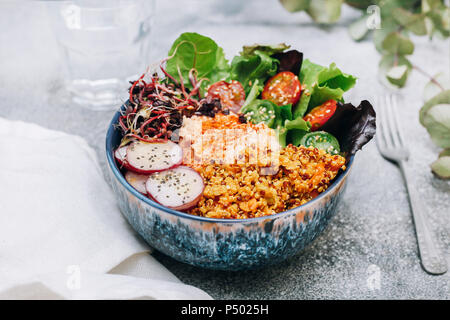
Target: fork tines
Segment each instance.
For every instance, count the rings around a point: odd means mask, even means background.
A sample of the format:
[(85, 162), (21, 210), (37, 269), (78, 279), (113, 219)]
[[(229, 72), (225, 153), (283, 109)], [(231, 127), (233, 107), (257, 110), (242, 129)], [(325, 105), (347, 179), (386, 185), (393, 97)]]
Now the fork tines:
[(402, 132), (398, 114), (398, 108), (397, 97), (391, 94), (378, 99), (377, 111), (377, 120), (378, 134), (376, 135), (378, 147), (385, 149), (385, 148), (389, 149), (401, 147), (405, 147), (406, 146), (404, 138)]

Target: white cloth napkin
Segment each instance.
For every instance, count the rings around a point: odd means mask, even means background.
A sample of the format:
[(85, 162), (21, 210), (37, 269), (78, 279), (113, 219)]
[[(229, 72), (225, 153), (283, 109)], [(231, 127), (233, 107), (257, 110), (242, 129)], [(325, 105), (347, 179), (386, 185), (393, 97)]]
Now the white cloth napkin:
[(211, 299), (209, 295), (197, 288), (182, 283), (149, 254), (150, 249), (129, 226), (117, 207), (113, 194), (104, 179), (95, 153), (81, 137), (46, 129), (34, 124), (0, 119), (0, 299), (130, 299), (139, 298), (162, 299)]

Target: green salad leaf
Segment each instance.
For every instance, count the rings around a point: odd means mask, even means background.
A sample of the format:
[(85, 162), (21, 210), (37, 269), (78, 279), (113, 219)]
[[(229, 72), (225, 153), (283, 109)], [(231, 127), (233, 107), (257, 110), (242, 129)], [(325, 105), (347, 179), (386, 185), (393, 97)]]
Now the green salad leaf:
[(303, 117), (307, 111), (331, 99), (339, 101), (342, 101), (343, 94), (354, 86), (356, 82), (356, 78), (350, 75), (344, 73), (333, 63), (328, 67), (318, 65), (307, 59), (303, 61), (303, 62), (299, 77), (303, 90), (300, 100), (294, 109), (294, 117)]
[(254, 83), (257, 79), (262, 84), (270, 77), (274, 75), (277, 71), (279, 63), (277, 59), (271, 57), (267, 50), (260, 50), (258, 49), (250, 50), (245, 50), (240, 55), (234, 57), (231, 63), (231, 79), (239, 81), (243, 86), (247, 96), (250, 91)]
[(250, 104), (256, 100), (264, 88), (264, 83), (260, 82), (257, 78), (253, 83), (251, 88), (247, 95), (246, 94), (246, 99), (241, 109), (241, 112), (244, 113), (242, 110), (244, 110), (245, 107)]
[(289, 105), (278, 106), (278, 110), (277, 117), (275, 123), (274, 129), (276, 130), (281, 147), (285, 147), (287, 144), (291, 143), (298, 146), (302, 137), (310, 131), (310, 123), (306, 121), (301, 117), (294, 118), (292, 112), (292, 104), (287, 104)]
[(292, 107), (291, 103), (286, 105), (278, 106), (278, 111), (279, 113), (277, 114), (281, 120), (281, 124), (284, 125), (285, 125), (286, 121), (289, 120), (293, 120)]
[(283, 43), (279, 43), (281, 44), (273, 45), (264, 45), (256, 44), (249, 46), (243, 46), (243, 50), (241, 53), (242, 56), (247, 57), (253, 55), (255, 52), (257, 50), (271, 56), (277, 53), (281, 53), (290, 48), (290, 45), (287, 45)]
[(318, 75), (324, 68), (324, 67), (313, 63), (307, 59), (303, 61), (299, 76), (299, 79), (302, 86), (302, 93), (299, 101), (294, 108), (294, 117), (303, 117), (308, 109), (309, 101), (310, 103), (311, 96), (314, 91), (314, 87), (318, 81)]
[(288, 143), (292, 143), (292, 144), (297, 146), (301, 144), (301, 141), (305, 134), (306, 135), (310, 130), (310, 123), (304, 120), (300, 117), (293, 120), (286, 120), (285, 123), (285, 128), (288, 130), (286, 140), (286, 144)]
[(196, 76), (198, 80), (203, 78), (207, 79), (202, 84), (202, 88), (206, 88), (207, 85), (221, 80), (225, 80), (229, 79), (230, 73), (230, 67), (226, 59), (222, 48), (217, 45), (211, 38), (195, 33), (183, 33), (174, 42), (169, 52), (169, 58), (166, 65), (166, 70), (170, 75), (176, 79), (180, 79), (179, 71), (183, 79), (184, 86), (189, 89), (193, 88), (189, 78), (189, 73), (192, 69), (196, 69)]

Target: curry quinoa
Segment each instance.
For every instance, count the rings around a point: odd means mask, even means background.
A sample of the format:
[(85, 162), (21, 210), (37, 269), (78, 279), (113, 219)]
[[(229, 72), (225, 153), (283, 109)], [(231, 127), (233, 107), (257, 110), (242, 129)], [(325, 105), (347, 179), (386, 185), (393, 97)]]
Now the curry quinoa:
[(345, 170), (345, 158), (339, 155), (331, 155), (320, 149), (309, 147), (289, 145), (281, 150), (279, 160), (279, 169), (275, 175), (263, 175), (255, 164), (206, 165), (196, 168), (205, 181), (205, 188), (202, 197), (197, 206), (188, 212), (192, 214), (212, 218), (224, 218), (241, 219), (265, 216), (284, 211), (301, 205), (309, 201), (325, 190), (337, 174), (340, 169)]

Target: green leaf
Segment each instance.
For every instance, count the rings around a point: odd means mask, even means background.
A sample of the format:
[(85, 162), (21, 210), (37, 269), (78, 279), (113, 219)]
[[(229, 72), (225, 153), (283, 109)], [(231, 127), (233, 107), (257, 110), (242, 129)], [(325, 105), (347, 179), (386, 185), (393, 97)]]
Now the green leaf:
[(264, 86), (264, 84), (261, 84), (257, 78), (253, 83), (251, 88), (241, 109), (241, 110), (245, 107), (250, 104), (257, 99), (260, 94), (263, 90)]
[(211, 38), (195, 33), (183, 33), (174, 42), (168, 54), (170, 58), (167, 62), (166, 67), (166, 71), (176, 79), (179, 79), (179, 69), (182, 76), (185, 87), (192, 89), (192, 85), (189, 80), (189, 71), (194, 68), (197, 72), (197, 79), (206, 78), (209, 80), (203, 82), (203, 87), (206, 87), (208, 83), (212, 83), (229, 78), (229, 66), (224, 54), (223, 49), (218, 46)]
[(334, 89), (342, 89), (343, 91), (347, 91), (355, 85), (356, 81), (356, 77), (342, 72), (336, 65), (335, 63), (331, 63), (328, 68), (321, 71), (318, 76), (318, 83), (323, 87), (325, 86)]
[(450, 148), (450, 104), (437, 104), (432, 106), (424, 116), (423, 123), (425, 127), (429, 133), (432, 140), (437, 146), (444, 148)]
[(398, 25), (396, 21), (391, 17), (384, 17), (381, 21), (381, 25), (380, 29), (378, 29), (374, 30), (373, 39), (376, 48), (378, 52), (383, 52), (382, 44), (387, 35), (394, 31), (398, 30)]
[(275, 113), (276, 117), (275, 119), (275, 123), (273, 127), (277, 133), (279, 142), (282, 147), (285, 147), (287, 143), (288, 130), (285, 126), (285, 122), (288, 121), (292, 120), (292, 106), (293, 105), (290, 104), (286, 105), (280, 106), (277, 108), (275, 108)]
[(287, 11), (292, 12), (302, 11), (307, 9), (308, 8), (311, 1), (312, 0), (279, 0), (280, 2)]
[(422, 0), (421, 3), (422, 8), (422, 12), (427, 12), (433, 9), (435, 9), (441, 6), (442, 4), (442, 0)]
[(343, 0), (315, 0), (310, 2), (309, 6), (306, 10), (315, 22), (326, 24), (336, 23), (340, 17)]
[(439, 153), (439, 157), (450, 156), (450, 149), (445, 149), (443, 150)]
[(308, 131), (297, 129), (299, 130), (295, 129), (294, 130), (290, 130), (287, 135), (286, 140), (287, 142), (292, 144), (296, 146), (299, 146), (301, 143), (302, 138), (310, 131)]
[(433, 77), (434, 81), (430, 80), (425, 86), (423, 95), (424, 97), (424, 101), (428, 101), (429, 100), (444, 90), (450, 90), (450, 77), (447, 75), (443, 73), (439, 73), (434, 76)]
[(294, 109), (294, 118), (301, 117), (309, 110), (331, 99), (336, 100), (341, 100), (345, 91), (347, 91), (354, 86), (356, 82), (356, 78), (351, 75), (343, 73), (333, 62), (329, 67), (321, 66), (313, 63), (307, 59), (303, 62), (299, 77), (301, 83), (304, 89), (301, 96), (300, 100)]
[(386, 76), (390, 83), (391, 83), (399, 87), (405, 86), (404, 85), (407, 79), (408, 72), (408, 68), (405, 64), (400, 66), (395, 66), (390, 69), (386, 74)]
[(309, 123), (301, 118), (297, 118), (293, 120), (286, 120), (284, 125), (288, 130), (297, 129), (308, 131), (309, 131), (310, 127)]
[(251, 54), (244, 56), (235, 56), (231, 63), (231, 70), (230, 75), (231, 79), (239, 81), (244, 87), (246, 94), (250, 92), (253, 82), (257, 80), (262, 84), (271, 76), (275, 74), (278, 68), (279, 61), (276, 59), (271, 57), (264, 52), (255, 49)]
[(280, 125), (279, 126), (275, 128), (276, 135), (278, 136), (278, 140), (281, 147), (282, 148), (286, 147), (287, 135), (288, 131), (284, 126)]
[(403, 35), (398, 32), (390, 32), (382, 42), (382, 47), (386, 52), (399, 55), (409, 55), (413, 53), (414, 49), (414, 44), (410, 39)]
[(281, 122), (284, 123), (285, 123), (286, 120), (291, 120), (293, 119), (292, 108), (292, 104), (288, 104), (286, 105), (278, 106), (278, 108), (275, 108), (279, 110), (279, 115), (281, 118)]
[(367, 9), (367, 7), (375, 3), (377, 1), (369, 0), (349, 0), (345, 1), (345, 3), (350, 6), (360, 9)]
[(446, 90), (441, 92), (425, 103), (422, 107), (419, 112), (419, 120), (422, 125), (425, 126), (424, 120), (426, 115), (431, 108), (432, 107), (438, 104), (450, 104), (450, 90)]
[(339, 88), (332, 88), (324, 85), (324, 86), (319, 85), (314, 88), (314, 93), (311, 98), (308, 108), (308, 112), (315, 107), (320, 105), (329, 100), (333, 100), (340, 101), (345, 91), (338, 87)]
[(431, 21), (433, 25), (432, 28), (440, 32), (444, 37), (448, 37), (450, 34), (450, 23), (449, 21), (450, 17), (449, 13), (448, 8), (445, 10), (437, 10), (431, 11), (426, 14), (427, 16)]
[(431, 168), (433, 173), (440, 178), (445, 179), (449, 179), (450, 177), (450, 156), (441, 156), (435, 161), (431, 164)]
[(307, 59), (303, 61), (299, 76), (300, 83), (302, 84), (302, 93), (299, 101), (294, 108), (294, 117), (303, 117), (307, 110), (312, 95), (314, 91), (314, 86), (317, 86), (318, 76), (319, 72), (327, 68), (316, 64), (311, 62), (311, 61)]
[(364, 39), (369, 32), (369, 30), (367, 26), (367, 14), (363, 14), (359, 19), (350, 24), (348, 31), (353, 40), (358, 41)]
[(393, 13), (396, 8), (402, 8), (410, 10), (416, 6), (418, 0), (389, 0), (385, 1), (380, 1), (379, 6), (380, 6), (382, 19), (386, 18), (387, 17), (391, 17)]
[(427, 33), (431, 36), (435, 34), (440, 34), (445, 38), (450, 36), (450, 8), (444, 4), (442, 0), (422, 0), (422, 12), (426, 14), (426, 18), (425, 21), (427, 29)]
[(417, 35), (427, 35), (427, 30), (425, 20), (425, 14), (415, 14), (403, 8), (399, 7), (394, 9), (392, 13), (392, 17), (402, 26)]
[(279, 43), (281, 44), (273, 45), (266, 45), (256, 44), (249, 46), (243, 46), (243, 49), (241, 53), (240, 52), (241, 56), (248, 57), (254, 55), (257, 50), (266, 54), (270, 56), (274, 54), (283, 52), (291, 47), (288, 45), (284, 43)]
[[(447, 7), (441, 11), (442, 19), (442, 28), (447, 31), (450, 31), (450, 7)], [(448, 37), (448, 32), (447, 35)]]
[[(382, 82), (387, 86), (392, 85), (396, 87), (403, 87), (406, 83), (407, 78), (412, 69), (411, 63), (403, 56), (398, 56), (394, 54), (388, 54), (383, 56), (379, 64), (379, 71)], [(392, 68), (396, 67), (400, 67), (405, 65), (407, 70), (406, 77), (398, 79), (393, 78), (389, 79), (388, 75), (390, 71), (392, 77)]]
[(336, 100), (342, 100), (343, 94), (354, 86), (356, 82), (356, 78), (351, 75), (343, 73), (333, 62), (328, 68), (322, 70), (318, 75), (318, 82), (314, 88), (308, 108), (309, 110), (316, 106), (320, 105), (325, 102), (331, 99)]
[(288, 143), (292, 143), (294, 145), (298, 146), (300, 143), (300, 141), (304, 135), (310, 131), (310, 123), (306, 121), (301, 118), (297, 118), (293, 120), (292, 121), (288, 120), (285, 121), (285, 128), (288, 130), (286, 139)]
[(280, 142), (281, 147), (285, 147), (287, 143), (287, 138), (289, 130), (285, 127), (285, 126), (286, 121), (291, 121), (292, 119), (292, 115), (291, 111), (292, 107), (290, 103), (287, 105), (281, 106), (277, 108), (275, 113), (276, 115), (275, 123), (273, 127), (275, 130), (278, 136), (279, 144)]

